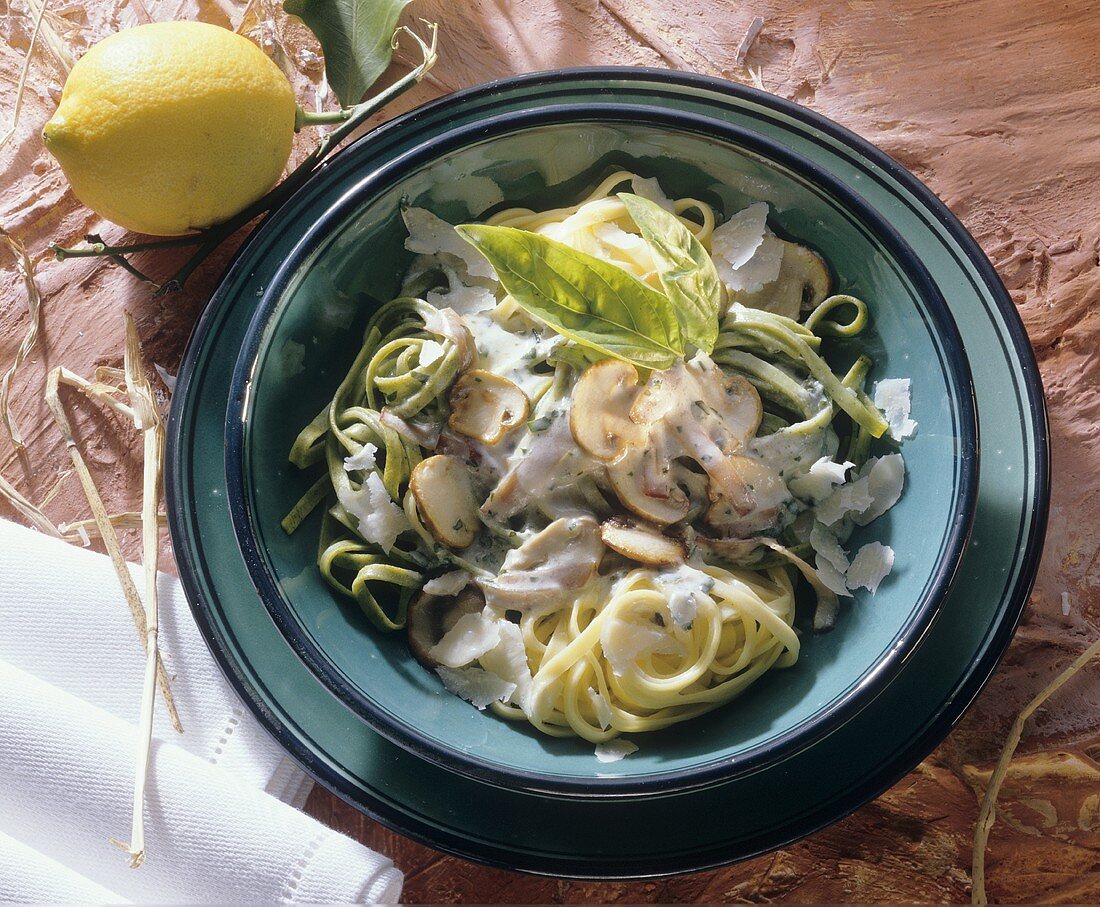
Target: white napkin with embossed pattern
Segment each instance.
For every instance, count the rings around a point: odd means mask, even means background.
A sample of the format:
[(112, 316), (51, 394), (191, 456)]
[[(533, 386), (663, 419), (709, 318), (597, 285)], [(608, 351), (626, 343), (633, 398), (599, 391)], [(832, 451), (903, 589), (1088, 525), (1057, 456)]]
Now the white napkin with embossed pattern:
[(247, 712), (221, 674), (199, 636), (178, 582), (163, 574), (160, 581), (161, 647), (185, 734), (172, 730), (159, 699), (145, 816), (147, 860), (137, 871), (109, 840), (129, 838), (130, 804), (144, 659), (138, 638), (108, 559), (0, 519), (0, 900), (31, 902), (397, 902), (403, 878), (391, 861), (299, 812), (312, 784)]

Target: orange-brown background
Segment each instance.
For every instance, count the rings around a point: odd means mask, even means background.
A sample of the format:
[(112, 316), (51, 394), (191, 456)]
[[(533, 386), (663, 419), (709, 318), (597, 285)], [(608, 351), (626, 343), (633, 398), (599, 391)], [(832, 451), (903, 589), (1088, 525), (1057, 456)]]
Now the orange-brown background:
[[(409, 12), (441, 23), (441, 61), (428, 80), (386, 112), (386, 117), (455, 89), (513, 73), (587, 64), (636, 64), (692, 70), (747, 82), (754, 67), (768, 90), (819, 110), (877, 143), (928, 183), (976, 235), (1011, 292), (1036, 349), (1050, 404), (1055, 476), (1051, 526), (1039, 580), (1016, 640), (991, 685), (949, 740), (890, 792), (833, 827), (773, 854), (728, 869), (652, 882), (596, 884), (531, 878), (451, 859), (379, 827), (318, 789), (306, 807), (312, 814), (390, 854), (407, 873), (406, 900), (492, 902), (754, 900), (827, 901), (961, 901), (969, 899), (972, 831), (982, 787), (1014, 713), (1100, 629), (1100, 357), (1100, 10), (1085, 0), (1057, 3), (1028, 0), (515, 0), (416, 0)], [(56, 262), (46, 253), (49, 241), (72, 244), (89, 229), (124, 238), (77, 203), (37, 137), (58, 98), (68, 62), (109, 32), (152, 19), (199, 18), (240, 30), (260, 42), (292, 78), (304, 106), (314, 106), (323, 71), (317, 48), (306, 31), (282, 15), (276, 0), (50, 0), (15, 135), (0, 151), (0, 225), (28, 246), (43, 301), (42, 340), (15, 384), (15, 413), (30, 446), (22, 456), (0, 438), (0, 472), (37, 502), (53, 487), (69, 458), (41, 400), (45, 370), (60, 363), (82, 374), (121, 360), (123, 311), (133, 313), (150, 359), (174, 373), (192, 325), (239, 236), (227, 244), (182, 293), (161, 299), (116, 267), (94, 260)], [(1100, 666), (1093, 665), (1033, 718), (1006, 787), (989, 851), (989, 892), (994, 901), (1100, 902)], [(130, 509), (138, 497), (140, 444), (119, 420), (70, 395), (81, 442), (111, 510)], [(0, 0), (0, 135), (11, 121), (16, 87), (39, 0)], [(24, 287), (7, 248), (0, 248), (0, 369), (7, 368), (26, 326)], [(58, 522), (87, 516), (75, 477), (68, 477), (45, 511)], [(736, 64), (737, 45), (757, 14), (765, 22), (743, 65)], [(164, 253), (139, 257), (138, 266), (166, 275), (177, 258)], [(411, 61), (400, 51), (392, 72), (407, 71)], [(1062, 616), (1061, 593), (1069, 593), (1070, 615)]]

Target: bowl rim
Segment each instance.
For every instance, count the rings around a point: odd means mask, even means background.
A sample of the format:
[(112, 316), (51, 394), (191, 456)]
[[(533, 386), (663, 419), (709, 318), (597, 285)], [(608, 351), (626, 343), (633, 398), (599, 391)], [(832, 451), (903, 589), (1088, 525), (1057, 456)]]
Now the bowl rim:
[[(969, 538), (976, 502), (978, 462), (977, 424), (970, 369), (954, 319), (925, 267), (897, 231), (853, 189), (806, 158), (754, 132), (703, 115), (616, 103), (595, 102), (555, 106), (503, 114), (451, 129), (432, 140), (419, 143), (358, 180), (300, 236), (256, 306), (234, 370), (226, 419), (226, 467), (230, 513), (252, 584), (279, 631), (313, 674), (341, 701), (372, 728), (404, 748), (460, 774), (529, 792), (586, 797), (630, 797), (645, 793), (679, 792), (737, 778), (807, 748), (871, 703), (900, 670), (925, 636), (954, 580)], [(679, 769), (605, 778), (553, 774), (484, 760), (417, 731), (361, 693), (302, 628), (270, 572), (259, 545), (244, 479), (250, 378), (272, 314), (302, 263), (331, 238), (331, 226), (342, 223), (368, 198), (389, 187), (411, 169), (453, 149), (490, 137), (513, 134), (535, 126), (587, 122), (647, 122), (684, 132), (715, 136), (783, 166), (843, 204), (893, 255), (922, 298), (941, 343), (945, 365), (959, 393), (953, 400), (958, 418), (959, 483), (941, 560), (937, 563), (911, 615), (884, 655), (827, 705), (786, 730), (740, 752)]]

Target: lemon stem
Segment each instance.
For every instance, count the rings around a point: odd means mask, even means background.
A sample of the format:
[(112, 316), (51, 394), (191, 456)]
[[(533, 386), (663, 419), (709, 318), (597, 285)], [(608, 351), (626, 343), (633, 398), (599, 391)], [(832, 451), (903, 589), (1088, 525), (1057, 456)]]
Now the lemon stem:
[(341, 124), (353, 115), (355, 108), (344, 108), (334, 111), (321, 111), (311, 112), (298, 107), (295, 116), (294, 132), (300, 132), (303, 128), (311, 126)]
[[(295, 193), (337, 145), (378, 111), (423, 79), (437, 61), (438, 24), (425, 21), (431, 40), (426, 41), (403, 25), (394, 34), (392, 45), (396, 48), (399, 35), (407, 34), (416, 42), (423, 56), (419, 65), (379, 94), (352, 107), (330, 112), (310, 113), (298, 108), (296, 113), (295, 132), (306, 126), (338, 124), (335, 129), (323, 136), (316, 147), (286, 178), (260, 199), (229, 219), (200, 232), (154, 241), (115, 246), (107, 245), (95, 234), (86, 235), (87, 247), (66, 248), (53, 243), (50, 247), (59, 261), (68, 258), (103, 256), (111, 258), (137, 277), (158, 287), (156, 295), (164, 295), (180, 289), (194, 271), (225, 239), (263, 213), (276, 209)], [(160, 284), (131, 265), (123, 257), (129, 254), (185, 246), (199, 246), (172, 277)]]
[(97, 234), (87, 234), (84, 239), (89, 245), (82, 248), (66, 248), (54, 243), (49, 246), (59, 261), (69, 258), (104, 256), (111, 257), (146, 251), (200, 244), (203, 240), (202, 234), (196, 233), (154, 241), (116, 246), (105, 243)]

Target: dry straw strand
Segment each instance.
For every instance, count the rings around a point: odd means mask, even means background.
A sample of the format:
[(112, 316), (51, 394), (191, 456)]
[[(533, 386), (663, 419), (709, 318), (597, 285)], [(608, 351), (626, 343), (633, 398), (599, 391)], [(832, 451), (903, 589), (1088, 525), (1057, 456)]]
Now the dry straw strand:
[[(67, 541), (73, 542), (81, 540), (81, 530), (90, 538), (99, 538), (99, 528), (94, 518), (66, 523), (62, 523), (57, 527)], [(131, 530), (143, 528), (142, 520), (143, 516), (141, 511), (127, 511), (108, 515), (107, 519), (116, 530)], [(159, 512), (157, 516), (158, 528), (162, 529), (167, 526), (167, 517), (163, 512)]]
[[(11, 415), (9, 403), (10, 384), (16, 372), (37, 341), (40, 318), (40, 297), (33, 273), (33, 267), (23, 244), (0, 225), (0, 239), (13, 255), (26, 289), (30, 323), (12, 364), (0, 379), (0, 418), (4, 423), (17, 449), (23, 448), (23, 440)], [(0, 474), (0, 496), (35, 528), (44, 533), (59, 538), (61, 533), (39, 508), (23, 495), (6, 479)]]
[(1014, 721), (1001, 754), (988, 782), (975, 829), (973, 842), (972, 885), (972, 903), (976, 905), (988, 904), (985, 886), (985, 853), (990, 833), (996, 818), (996, 803), (999, 792), (1007, 774), (1013, 756), (1020, 742), (1026, 721), (1042, 704), (1100, 653), (1100, 638), (1098, 638), (1060, 674), (1027, 704)]
[(143, 435), (143, 451), (142, 534), (145, 589), (146, 639), (146, 663), (133, 800), (131, 844), (128, 849), (133, 869), (139, 867), (145, 860), (143, 807), (151, 744), (157, 672), (159, 666), (157, 577), (159, 552), (158, 533), (158, 515), (165, 436), (163, 420), (157, 407), (151, 386), (145, 375), (136, 328), (132, 318), (126, 315), (125, 383), (135, 417), (133, 422)]
[(16, 448), (21, 449), (25, 448), (24, 440), (12, 415), (10, 407), (10, 396), (11, 384), (17, 371), (30, 353), (37, 341), (41, 318), (40, 313), (41, 299), (33, 274), (33, 265), (23, 244), (0, 225), (0, 239), (8, 248), (16, 260), (16, 266), (23, 280), (27, 299), (29, 318), (29, 325), (12, 363), (0, 379), (0, 415)]
[(43, 22), (49, 0), (43, 0), (41, 7), (37, 11), (33, 29), (24, 60), (16, 90), (11, 123), (8, 129), (0, 140), (0, 149), (4, 148), (17, 131), (28, 76), (33, 54)]
[(61, 538), (62, 534), (56, 526), (46, 517), (44, 513), (23, 495), (2, 475), (0, 475), (0, 496), (35, 528), (45, 534)]
[[(45, 395), (46, 402), (67, 446), (70, 456), (98, 529), (111, 560), (143, 646), (146, 644), (147, 632), (146, 614), (135, 584), (128, 570), (114, 529), (100, 495), (73, 434), (72, 428), (58, 393), (60, 383), (70, 384), (83, 390), (90, 384), (62, 368), (55, 368), (48, 374)], [(163, 665), (159, 665), (157, 672), (158, 683), (174, 728), (180, 733), (182, 729)], [(92, 390), (87, 390), (88, 396), (101, 400), (112, 399)]]
[(26, 0), (28, 7), (34, 15), (42, 15), (41, 36), (45, 47), (49, 50), (62, 74), (67, 75), (75, 63), (75, 58), (68, 45), (59, 35), (53, 26), (52, 22), (65, 22), (54, 10), (46, 10), (50, 0)]

